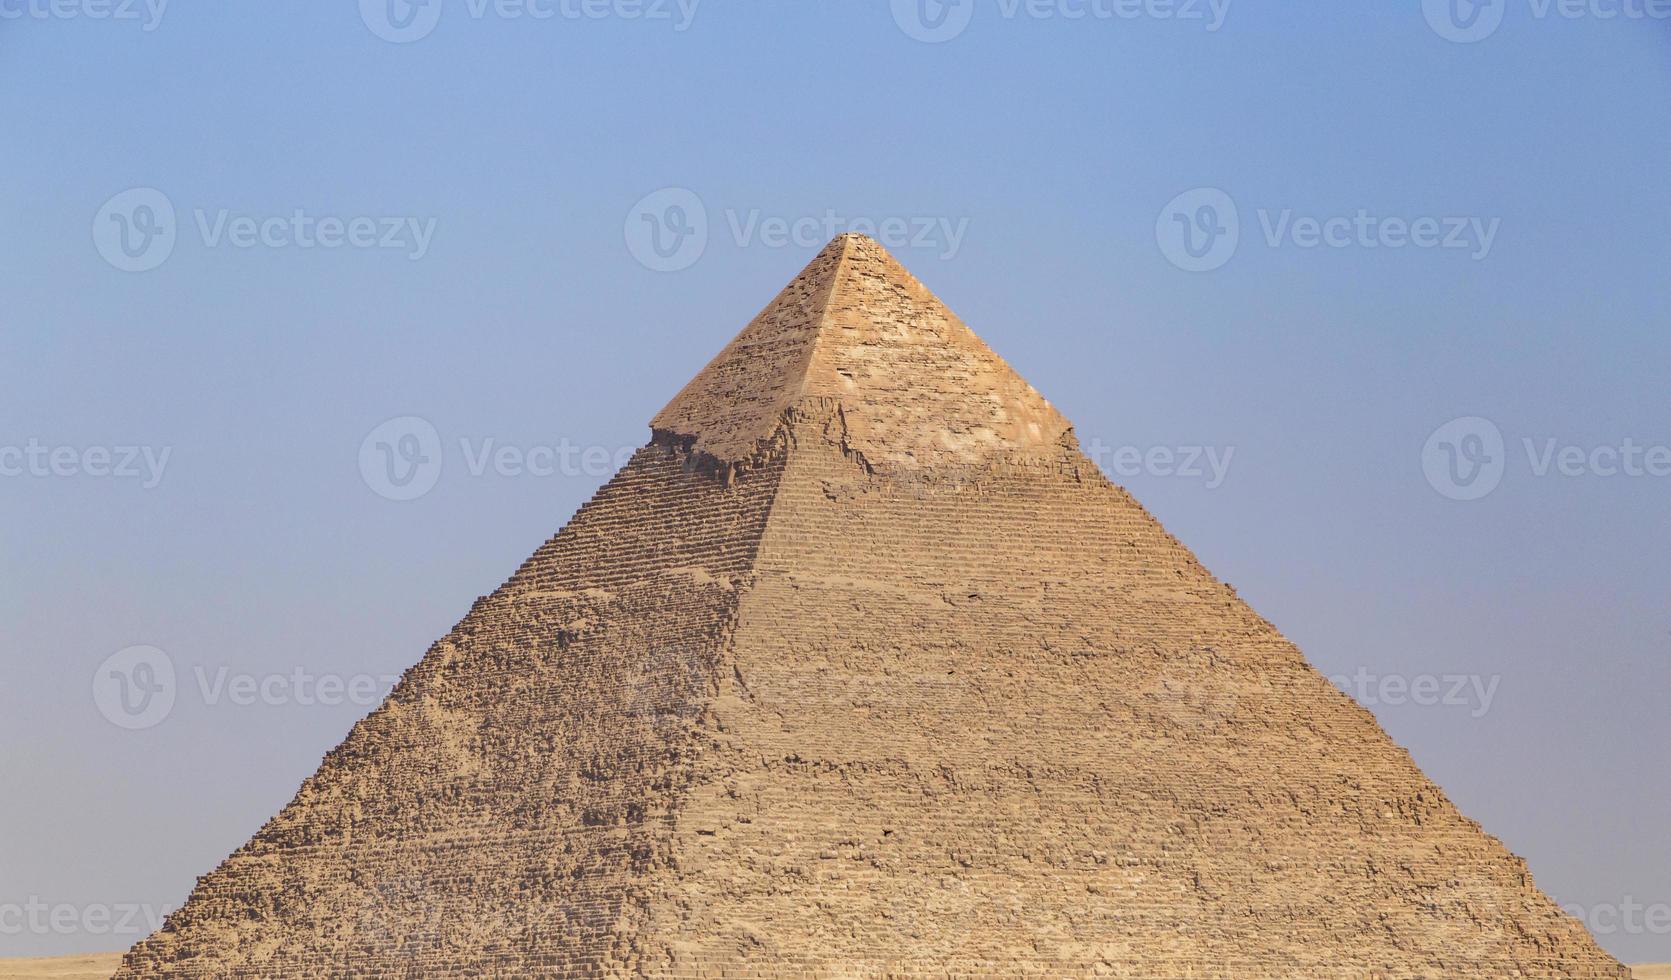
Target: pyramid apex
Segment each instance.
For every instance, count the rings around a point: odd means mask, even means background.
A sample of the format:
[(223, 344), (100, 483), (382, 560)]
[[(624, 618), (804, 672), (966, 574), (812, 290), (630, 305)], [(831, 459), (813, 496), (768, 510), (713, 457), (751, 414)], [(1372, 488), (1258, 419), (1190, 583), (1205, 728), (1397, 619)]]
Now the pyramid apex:
[[(858, 232), (843, 232), (832, 237), (820, 251), (808, 268), (820, 265), (819, 259), (827, 259), (836, 264), (849, 257), (879, 259), (883, 260), (904, 270), (887, 248), (871, 236)], [(829, 271), (834, 272), (834, 266)]]
[(840, 244), (851, 245), (857, 247), (867, 247), (887, 252), (885, 248), (872, 237), (863, 233), (850, 231), (837, 234), (832, 239), (830, 245)]
[(1053, 453), (1071, 427), (1063, 417), (873, 238), (857, 232), (836, 235), (786, 288), (651, 421), (654, 430), (693, 441), (696, 448), (729, 463), (747, 459), (771, 439), (787, 412), (809, 402), (834, 402), (847, 425), (846, 444), (873, 465), (915, 468), (943, 463), (970, 464), (996, 457)]

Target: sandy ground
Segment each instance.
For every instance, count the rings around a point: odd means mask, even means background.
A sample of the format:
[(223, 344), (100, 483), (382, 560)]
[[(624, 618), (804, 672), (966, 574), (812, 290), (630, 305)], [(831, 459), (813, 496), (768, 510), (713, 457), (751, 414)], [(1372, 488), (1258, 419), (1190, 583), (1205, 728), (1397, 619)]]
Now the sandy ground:
[[(0, 959), (0, 980), (108, 980), (121, 960), (121, 953), (113, 953), (41, 959)], [(1645, 964), (1632, 967), (1635, 980), (1671, 980), (1671, 964)]]
[(51, 958), (29, 959), (0, 959), (0, 980), (108, 980), (115, 971), (121, 960), (122, 953), (108, 953)]

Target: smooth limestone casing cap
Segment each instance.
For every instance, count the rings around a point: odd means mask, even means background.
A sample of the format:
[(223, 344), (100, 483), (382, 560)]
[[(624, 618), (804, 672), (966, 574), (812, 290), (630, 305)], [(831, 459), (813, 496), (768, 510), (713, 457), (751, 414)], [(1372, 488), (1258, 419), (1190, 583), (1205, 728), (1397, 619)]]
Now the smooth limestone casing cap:
[(728, 463), (746, 460), (772, 437), (786, 412), (810, 400), (834, 400), (845, 418), (847, 447), (871, 464), (889, 469), (976, 464), (996, 459), (1050, 455), (1069, 437), (1071, 424), (878, 243), (862, 234), (839, 235), (652, 420), (653, 430), (692, 441), (695, 449)]

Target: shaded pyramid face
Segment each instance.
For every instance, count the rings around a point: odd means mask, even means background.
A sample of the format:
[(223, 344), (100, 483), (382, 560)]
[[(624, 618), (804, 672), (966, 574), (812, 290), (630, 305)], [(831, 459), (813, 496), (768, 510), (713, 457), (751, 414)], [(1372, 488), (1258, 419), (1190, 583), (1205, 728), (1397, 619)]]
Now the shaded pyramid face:
[(284, 810), (200, 884), (160, 931), (129, 952), (121, 977), (1117, 976), (1121, 977), (1586, 978), (1628, 975), (1533, 884), (1523, 863), (1456, 810), (1372, 720), (1077, 451), (1069, 424), (873, 241), (838, 238), (655, 418), (653, 440), (555, 536), (426, 654), (379, 709), (356, 726)]

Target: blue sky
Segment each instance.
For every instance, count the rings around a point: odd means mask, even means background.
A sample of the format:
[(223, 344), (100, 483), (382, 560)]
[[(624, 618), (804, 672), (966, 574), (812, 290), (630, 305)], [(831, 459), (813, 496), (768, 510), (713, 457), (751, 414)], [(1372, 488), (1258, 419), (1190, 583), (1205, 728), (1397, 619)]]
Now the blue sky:
[[(1318, 2), (840, 4), (437, 0), (298, 5), (0, 0), (0, 208), (10, 232), (0, 238), (0, 549), (0, 907), (70, 906), (76, 926), (0, 931), (0, 955), (120, 949), (138, 937), (83, 922), (94, 906), (167, 908), (284, 802), (366, 705), (300, 703), (295, 678), (380, 679), (400, 672), (587, 499), (658, 408), (837, 230), (899, 230), (897, 255), (1075, 423), (1081, 440), (1204, 561), (1360, 697), (1459, 805), (1528, 860), (1541, 886), (1582, 911), (1606, 947), (1628, 961), (1671, 959), (1671, 792), (1663, 777), (1671, 671), (1671, 478), (1649, 472), (1671, 436), (1664, 372), (1671, 355), (1670, 12), (1644, 2), (1467, 4)], [(160, 723), (129, 731), (102, 717), (93, 677), (109, 657), (137, 645), (162, 651), (178, 672), (176, 701)], [(427, 422), (444, 463), (427, 493), (399, 502), (361, 468), (362, 444), (390, 419)], [(227, 685), (285, 676), (245, 706)], [(474, 464), (506, 446), (520, 465)]]

